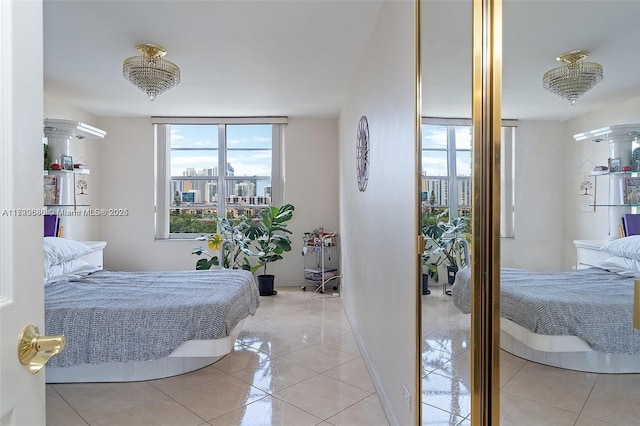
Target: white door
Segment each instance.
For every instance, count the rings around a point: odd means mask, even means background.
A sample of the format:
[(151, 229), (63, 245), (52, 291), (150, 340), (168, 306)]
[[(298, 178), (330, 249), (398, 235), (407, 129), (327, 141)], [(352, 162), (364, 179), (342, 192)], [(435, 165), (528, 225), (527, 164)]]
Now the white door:
[(45, 425), (45, 396), (44, 371), (33, 376), (17, 359), (18, 339), (25, 325), (32, 323), (44, 334), (43, 281), (43, 252), (42, 248), (43, 218), (37, 214), (43, 203), (42, 182), (43, 84), (43, 24), (41, 0), (0, 0), (0, 425)]

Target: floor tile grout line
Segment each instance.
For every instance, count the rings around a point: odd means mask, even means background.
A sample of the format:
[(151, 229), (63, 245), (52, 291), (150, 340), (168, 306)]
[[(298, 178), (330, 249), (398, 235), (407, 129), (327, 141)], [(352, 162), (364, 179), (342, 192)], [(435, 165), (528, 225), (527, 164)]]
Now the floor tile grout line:
[(90, 422), (71, 404), (55, 387), (55, 384), (51, 384), (51, 389), (55, 391), (58, 395), (86, 424), (90, 426)]
[(272, 394), (272, 398), (276, 399), (282, 402), (306, 413), (320, 420), (320, 424), (321, 423), (327, 420), (322, 418), (310, 412), (305, 409), (277, 396), (278, 395)]
[[(455, 424), (458, 424), (460, 423), (465, 419), (471, 415), (469, 414), (463, 415), (454, 413), (429, 403), (422, 401), (421, 403), (428, 406), (432, 408), (443, 412), (449, 415), (453, 415), (457, 417), (461, 418), (461, 421)], [(423, 408), (423, 412), (424, 414), (424, 410)]]
[[(209, 422), (208, 421), (192, 410), (188, 407), (181, 403), (175, 399), (170, 395), (167, 395), (170, 399), (174, 401), (179, 405), (184, 408), (188, 411), (195, 415), (197, 417), (203, 420), (204, 424), (206, 424)], [(179, 392), (174, 392), (177, 393)]]
[[(602, 374), (598, 374), (584, 402), (581, 407), (580, 412), (577, 417), (576, 420), (576, 424), (578, 420), (582, 415), (582, 413), (590, 398), (593, 393), (598, 382), (599, 381), (601, 380)], [(596, 418), (594, 419), (599, 420), (607, 422), (608, 421)], [(593, 418), (594, 417), (586, 416), (585, 417)]]
[(343, 409), (337, 412), (331, 416), (326, 419), (323, 420), (327, 421), (330, 421), (330, 419), (335, 417), (341, 413), (345, 411), (368, 398), (372, 395), (377, 394), (374, 392), (370, 392), (370, 393), (357, 401), (356, 401)]
[(536, 404), (554, 408), (554, 409), (559, 410), (576, 415), (579, 417), (581, 413), (582, 412), (576, 412), (563, 408), (552, 405), (533, 399), (525, 397), (524, 396), (505, 391), (505, 390), (501, 389), (500, 392), (501, 396), (504, 394), (512, 396), (529, 401)]

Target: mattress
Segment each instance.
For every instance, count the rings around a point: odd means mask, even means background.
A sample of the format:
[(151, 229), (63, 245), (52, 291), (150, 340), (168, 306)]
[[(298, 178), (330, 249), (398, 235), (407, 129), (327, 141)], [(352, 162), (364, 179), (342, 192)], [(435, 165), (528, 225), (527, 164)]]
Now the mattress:
[(45, 284), (45, 326), (47, 335), (65, 334), (66, 338), (66, 349), (50, 360), (48, 365), (55, 367), (66, 367), (74, 365), (156, 360), (167, 356), (177, 347), (188, 340), (201, 339), (215, 339), (228, 336), (231, 329), (242, 319), (255, 313), (259, 305), (259, 294), (254, 277), (249, 271), (235, 270), (211, 270), (207, 271), (136, 272), (99, 271), (83, 277), (62, 279)]
[[(501, 272), (500, 293), (500, 305), (501, 317), (506, 318), (535, 333), (546, 335), (570, 335), (579, 337), (588, 343), (594, 350), (606, 353), (623, 354), (640, 354), (640, 330), (636, 330), (632, 327), (634, 278), (627, 277), (598, 268), (593, 268), (567, 272), (536, 272), (503, 268)], [(470, 284), (471, 272), (469, 267), (458, 271), (452, 291), (453, 304), (464, 313), (470, 313), (471, 288)]]

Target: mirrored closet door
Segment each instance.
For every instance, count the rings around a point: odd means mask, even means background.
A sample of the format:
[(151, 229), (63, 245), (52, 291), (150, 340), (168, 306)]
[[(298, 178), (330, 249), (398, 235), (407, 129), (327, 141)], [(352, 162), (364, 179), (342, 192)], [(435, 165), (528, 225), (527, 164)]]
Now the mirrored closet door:
[[(608, 238), (608, 213), (592, 206), (591, 211), (580, 210), (575, 195), (580, 169), (586, 162), (596, 165), (607, 162), (608, 148), (586, 147), (574, 141), (573, 134), (607, 126), (640, 122), (640, 25), (640, 3), (628, 1), (581, 1), (563, 2), (502, 0), (502, 132), (500, 140), (500, 208), (493, 213), (500, 216), (500, 266), (538, 271), (572, 271), (577, 263), (574, 240)], [(425, 233), (425, 252), (422, 263), (422, 386), (421, 405), (423, 424), (481, 424), (472, 415), (472, 381), (471, 314), (455, 300), (459, 294), (448, 281), (447, 263), (466, 266), (474, 255), (460, 248), (454, 261), (446, 259), (433, 227), (444, 221), (457, 237), (471, 242), (472, 205), (471, 183), (475, 169), (488, 165), (474, 163), (472, 121), (472, 1), (420, 1), (421, 36), (422, 124), (421, 135), (421, 226)], [(514, 353), (499, 349), (499, 419), (501, 424), (631, 424), (640, 414), (640, 374), (608, 374), (551, 366)], [(589, 53), (587, 60), (603, 65), (604, 79), (572, 103), (543, 88), (543, 74), (561, 65), (555, 57), (578, 49)], [(604, 184), (596, 188), (597, 198), (609, 190)], [(455, 217), (465, 219), (452, 224)]]
[(420, 197), (420, 226), (425, 238), (425, 249), (422, 259), (422, 364), (422, 412), (423, 424), (456, 424), (466, 421), (471, 413), (470, 350), (470, 316), (459, 311), (452, 302), (451, 288), (449, 281), (450, 267), (466, 265), (467, 260), (455, 244), (449, 244), (450, 232), (466, 243), (471, 234), (471, 72), (472, 60), (471, 29), (472, 1), (426, 1), (421, 1), (421, 42), (422, 116), (420, 152), (421, 168)]

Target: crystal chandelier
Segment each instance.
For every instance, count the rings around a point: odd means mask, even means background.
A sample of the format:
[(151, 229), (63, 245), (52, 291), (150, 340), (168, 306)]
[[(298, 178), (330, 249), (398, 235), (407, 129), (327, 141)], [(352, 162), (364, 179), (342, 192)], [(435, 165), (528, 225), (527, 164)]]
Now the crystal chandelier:
[(157, 45), (149, 44), (136, 45), (136, 50), (142, 55), (128, 58), (123, 62), (123, 74), (125, 78), (147, 94), (152, 101), (160, 94), (172, 88), (180, 83), (180, 70), (178, 66), (173, 63), (162, 58), (166, 53), (166, 49)]
[(563, 61), (564, 65), (553, 69), (546, 72), (543, 77), (543, 87), (548, 91), (568, 100), (571, 105), (575, 104), (576, 99), (591, 89), (603, 79), (603, 70), (601, 65), (593, 62), (582, 62), (588, 55), (587, 51), (576, 50), (561, 55), (556, 58), (558, 62)]

